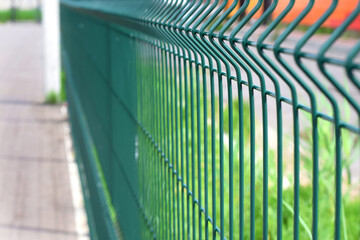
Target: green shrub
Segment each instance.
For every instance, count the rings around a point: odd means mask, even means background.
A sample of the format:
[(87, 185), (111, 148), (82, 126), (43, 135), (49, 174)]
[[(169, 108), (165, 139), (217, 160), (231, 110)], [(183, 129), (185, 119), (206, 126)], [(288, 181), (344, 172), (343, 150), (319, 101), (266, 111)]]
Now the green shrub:
[(46, 103), (49, 104), (55, 104), (59, 102), (59, 98), (58, 94), (54, 91), (49, 91), (51, 92), (47, 93), (45, 100)]

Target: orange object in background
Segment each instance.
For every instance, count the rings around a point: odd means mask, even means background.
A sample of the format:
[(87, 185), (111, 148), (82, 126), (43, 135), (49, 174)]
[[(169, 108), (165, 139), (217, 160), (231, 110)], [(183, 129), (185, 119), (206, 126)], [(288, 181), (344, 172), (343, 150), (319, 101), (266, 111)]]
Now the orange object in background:
[[(238, 3), (235, 7), (230, 13), (228, 16), (228, 17), (232, 17), (239, 9), (240, 8), (240, 4), (239, 2), (241, 1), (238, 1)], [(232, 4), (233, 4), (234, 0), (229, 0), (226, 5), (225, 8), (225, 9), (229, 9)]]
[[(339, 0), (336, 8), (330, 16), (324, 23), (322, 27), (336, 28), (348, 17), (355, 8), (358, 3), (358, 0)], [(329, 7), (331, 4), (332, 0), (315, 0), (315, 3), (310, 11), (301, 22), (300, 24), (308, 26), (314, 24)], [(295, 20), (298, 15), (302, 12), (308, 3), (308, 0), (296, 0), (294, 5), (290, 12), (286, 15), (282, 22), (289, 23)], [(285, 9), (289, 2), (289, 0), (279, 0), (277, 6), (272, 14), (272, 19), (274, 19)], [(355, 30), (360, 30), (360, 15), (349, 25), (348, 29)], [(250, 0), (249, 6), (246, 10), (247, 15), (255, 6), (258, 2), (257, 0)], [(258, 19), (263, 13), (263, 6), (256, 13), (253, 18)], [(238, 6), (230, 13), (230, 17), (234, 15), (239, 8), (239, 3)], [(226, 10), (230, 7), (234, 0), (229, 0), (226, 6)]]
[[(355, 8), (358, 3), (358, 0), (339, 0), (336, 8), (330, 16), (324, 23), (321, 27), (326, 27), (335, 28), (339, 26), (351, 13)], [(315, 23), (325, 12), (329, 8), (331, 4), (332, 0), (315, 0), (314, 5), (310, 11), (301, 22), (300, 24), (309, 26)], [(300, 1), (295, 1), (295, 4), (290, 12), (286, 16), (283, 20), (283, 22), (288, 23), (292, 22), (301, 12), (305, 8), (309, 1)], [(277, 7), (276, 7), (272, 17), (273, 19), (277, 17), (286, 7), (290, 0), (280, 0)], [(357, 17), (349, 27), (349, 29), (360, 30), (360, 17)]]

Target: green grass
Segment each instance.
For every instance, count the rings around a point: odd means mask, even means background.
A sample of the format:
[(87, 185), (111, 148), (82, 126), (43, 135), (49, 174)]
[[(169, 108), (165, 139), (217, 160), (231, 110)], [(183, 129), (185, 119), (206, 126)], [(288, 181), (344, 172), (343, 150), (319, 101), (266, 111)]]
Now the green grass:
[(28, 10), (16, 10), (16, 21), (38, 21), (36, 20), (41, 19), (41, 11), (38, 9), (32, 9)]
[(66, 75), (64, 71), (61, 71), (61, 83), (60, 87), (59, 100), (61, 102), (65, 102), (66, 100)]
[(55, 91), (51, 91), (48, 93), (47, 94), (45, 98), (45, 103), (50, 104), (55, 104), (59, 103), (59, 96)]
[[(186, 151), (188, 151), (188, 165), (184, 163), (184, 168), (179, 167), (178, 172), (189, 170), (190, 179), (184, 183), (191, 188), (195, 185), (195, 198), (199, 198), (198, 188), (199, 184), (198, 153), (199, 143), (196, 132), (200, 131), (201, 161), (201, 168), (200, 172), (202, 181), (201, 204), (204, 208), (204, 199), (208, 197), (209, 209), (209, 216), (216, 216), (218, 226), (220, 227), (220, 185), (219, 181), (220, 173), (220, 154), (219, 97), (215, 101), (215, 123), (211, 122), (210, 92), (208, 90), (207, 103), (207, 139), (204, 139), (203, 117), (204, 108), (203, 90), (200, 86), (200, 102), (196, 101), (196, 82), (193, 83), (193, 92), (191, 93), (189, 79), (188, 88), (184, 90), (184, 83), (182, 83), (182, 103), (176, 102), (182, 112), (183, 131), (184, 161), (186, 161)], [(334, 162), (335, 156), (334, 137), (332, 124), (324, 120), (319, 120), (319, 156), (320, 160), (319, 173), (319, 239), (333, 239), (334, 235), (335, 193), (334, 183), (335, 171)], [(239, 236), (240, 200), (239, 183), (240, 179), (239, 148), (239, 115), (243, 114), (244, 124), (244, 203), (244, 239), (250, 239), (250, 148), (250, 106), (245, 102), (240, 113), (238, 100), (233, 100), (233, 148), (234, 156), (233, 160), (234, 206), (234, 236)], [(311, 129), (307, 128), (301, 133), (301, 152), (300, 159), (301, 163), (300, 182), (300, 239), (311, 239), (312, 219), (312, 167), (311, 148), (312, 144)], [(284, 239), (292, 239), (294, 214), (293, 203), (294, 194), (293, 187), (293, 159), (286, 157), (294, 154), (291, 149), (292, 137), (284, 135), (283, 147), (284, 151), (283, 159), (284, 181), (282, 205), (283, 209), (282, 230)], [(263, 195), (263, 171), (261, 123), (256, 120), (255, 189), (255, 239), (262, 239)], [(359, 196), (351, 196), (350, 191), (343, 193), (343, 198), (342, 240), (359, 239), (360, 235), (360, 200)], [(269, 176), (268, 199), (268, 239), (276, 239), (277, 199), (277, 157), (276, 149), (269, 148), (268, 153)], [(229, 177), (229, 144), (227, 140), (229, 133), (229, 110), (225, 104), (223, 112), (224, 132), (224, 208), (225, 222), (224, 226), (226, 238), (229, 230), (229, 204), (230, 200)], [(343, 169), (348, 169), (356, 157), (353, 149), (359, 148), (359, 137), (343, 130), (342, 136)], [(213, 185), (211, 173), (211, 127), (215, 125), (216, 140), (215, 155), (216, 189), (216, 213), (212, 212), (212, 193), (211, 186)], [(145, 107), (151, 96), (146, 92), (139, 95), (143, 101), (139, 111), (143, 111), (145, 116), (152, 116), (150, 107)], [(161, 108), (161, 112), (158, 116), (162, 125), (165, 117), (165, 127), (168, 118), (171, 122), (171, 107), (169, 113), (165, 104), (165, 108)], [(162, 90), (162, 81), (159, 77), (158, 88), (162, 105), (171, 101), (166, 99), (167, 92)], [(169, 153), (176, 149), (171, 146), (171, 131), (163, 136), (164, 143), (170, 142), (168, 149)], [(208, 178), (205, 183), (204, 170), (204, 159), (206, 153), (208, 160)], [(190, 228), (191, 236), (193, 229), (186, 221), (188, 215), (185, 208), (185, 219), (180, 223), (185, 225), (185, 229)], [(356, 186), (346, 180), (345, 175), (343, 181), (344, 188), (350, 189)], [(195, 124), (191, 126), (191, 101), (193, 101), (194, 109), (193, 120)], [(170, 211), (175, 214), (180, 206), (170, 204)], [(198, 103), (200, 108), (200, 126), (197, 125), (197, 110)], [(195, 218), (196, 223), (195, 231), (199, 231), (197, 212)], [(187, 99), (188, 109), (186, 113), (185, 105), (185, 91), (187, 92)], [(148, 188), (152, 189), (159, 180), (155, 179)], [(209, 186), (208, 196), (205, 195), (204, 188), (205, 184)], [(178, 185), (175, 195), (180, 194), (183, 189)], [(307, 121), (311, 126), (309, 117), (301, 120), (302, 124)], [(205, 231), (204, 220), (201, 227), (204, 237)], [(208, 152), (203, 151), (205, 142), (208, 146)], [(152, 89), (142, 82), (144, 89)], [(166, 192), (165, 186), (158, 183), (161, 188)], [(192, 207), (190, 206), (190, 219), (192, 219)], [(141, 119), (146, 123), (150, 119)], [(188, 120), (188, 129), (184, 124)], [(194, 139), (190, 134), (194, 130)], [(186, 141), (185, 133), (189, 133)], [(276, 141), (276, 139), (269, 139), (269, 141)], [(144, 156), (149, 153), (144, 151)], [(170, 89), (168, 93), (171, 99)], [(172, 200), (163, 204), (169, 204)], [(146, 140), (142, 144), (147, 144)]]
[[(19, 9), (15, 9), (14, 20), (15, 21), (37, 21), (41, 19), (41, 10), (37, 9), (29, 9), (25, 10)], [(1, 10), (0, 13), (0, 22), (7, 22), (12, 20), (12, 14), (11, 10)]]
[(0, 22), (5, 22), (10, 21), (11, 17), (11, 11), (9, 10), (1, 10), (0, 13)]
[(66, 102), (66, 86), (65, 88), (66, 80), (66, 75), (64, 71), (61, 72), (60, 83), (60, 92), (58, 93), (54, 91), (50, 91), (49, 94), (48, 92), (45, 98), (45, 103), (50, 104), (54, 104)]
[(103, 170), (102, 169), (101, 162), (95, 146), (93, 146), (92, 149), (92, 153), (94, 157), (95, 161), (96, 168), (99, 175), (100, 180), (102, 187), (103, 192), (105, 196), (105, 201), (107, 209), (108, 212), (112, 223), (119, 235), (121, 235), (120, 230), (119, 224), (117, 218), (115, 207), (113, 206), (109, 188), (106, 181)]

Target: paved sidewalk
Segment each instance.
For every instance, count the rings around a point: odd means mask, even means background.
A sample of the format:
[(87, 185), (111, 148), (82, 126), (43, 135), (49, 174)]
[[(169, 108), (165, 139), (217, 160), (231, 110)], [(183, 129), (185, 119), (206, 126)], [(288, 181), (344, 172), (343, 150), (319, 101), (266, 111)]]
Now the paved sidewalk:
[(40, 25), (34, 24), (0, 24), (0, 239), (13, 240), (24, 239), (28, 240), (77, 239), (77, 236), (68, 164), (65, 155), (63, 123), (65, 119), (60, 113), (60, 106), (43, 105), (42, 66), (43, 62), (42, 53), (42, 30)]

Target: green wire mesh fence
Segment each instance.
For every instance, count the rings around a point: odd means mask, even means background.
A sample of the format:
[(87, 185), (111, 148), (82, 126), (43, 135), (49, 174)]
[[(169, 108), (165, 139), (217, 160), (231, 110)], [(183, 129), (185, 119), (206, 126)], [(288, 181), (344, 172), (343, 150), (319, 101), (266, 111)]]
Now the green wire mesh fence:
[(304, 27), (302, 23), (314, 7), (315, 1), (310, 0), (290, 23), (283, 22), (300, 0), (266, 2), (261, 1), (177, 0), (127, 1), (91, 1), (61, 0), (62, 61), (67, 78), (66, 83), (69, 110), (75, 151), (82, 182), (92, 239), (353, 239), (360, 239), (360, 223), (359, 165), (360, 68), (358, 32), (347, 30), (350, 25), (356, 23), (360, 10), (360, 3), (349, 8), (350, 13), (335, 29), (320, 35), (324, 24), (342, 1), (332, 0), (323, 12), (313, 19), (312, 25)]

